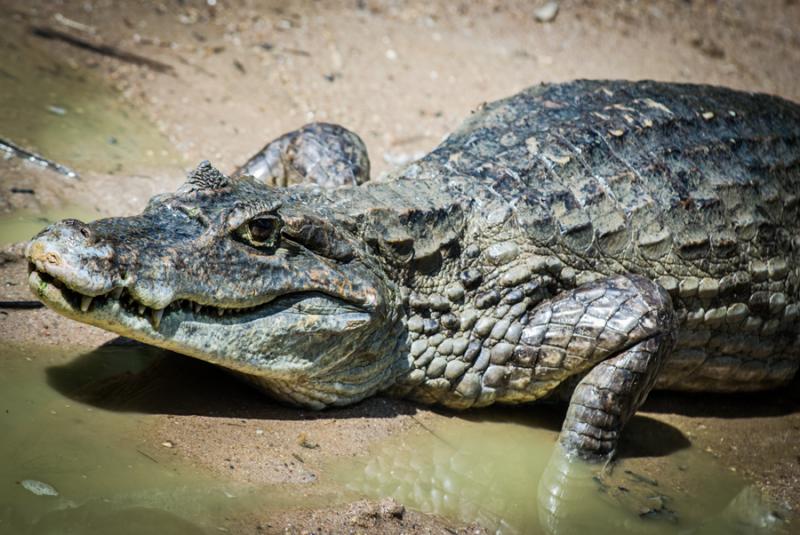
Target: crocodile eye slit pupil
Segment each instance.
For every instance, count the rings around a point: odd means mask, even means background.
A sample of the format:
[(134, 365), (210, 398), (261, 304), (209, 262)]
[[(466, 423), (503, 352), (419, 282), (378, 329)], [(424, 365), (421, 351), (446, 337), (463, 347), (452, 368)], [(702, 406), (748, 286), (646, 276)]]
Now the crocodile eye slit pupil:
[(277, 237), (280, 225), (278, 219), (271, 217), (263, 217), (251, 220), (248, 224), (248, 229), (252, 240), (255, 244), (264, 245), (273, 245), (273, 242), (277, 241)]

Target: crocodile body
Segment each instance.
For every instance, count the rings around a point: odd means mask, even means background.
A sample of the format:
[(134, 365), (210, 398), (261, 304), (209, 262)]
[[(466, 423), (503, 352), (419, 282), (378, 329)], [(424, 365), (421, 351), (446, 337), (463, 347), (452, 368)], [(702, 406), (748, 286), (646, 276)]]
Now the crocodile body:
[[(236, 370), (280, 400), (315, 408), (352, 403), (380, 391), (456, 408), (527, 402), (557, 394), (572, 396), (560, 442), (590, 460), (613, 455), (621, 428), (653, 387), (703, 391), (749, 391), (776, 387), (791, 381), (800, 364), (800, 106), (779, 98), (713, 87), (646, 82), (580, 81), (536, 87), (481, 108), (431, 153), (384, 181), (327, 189), (314, 183), (273, 189), (244, 169), (230, 179), (204, 163), (175, 194), (156, 196), (142, 215), (83, 223), (69, 219), (45, 230), (28, 245), (32, 289), (44, 302), (64, 315)], [(366, 162), (351, 151), (341, 161)]]

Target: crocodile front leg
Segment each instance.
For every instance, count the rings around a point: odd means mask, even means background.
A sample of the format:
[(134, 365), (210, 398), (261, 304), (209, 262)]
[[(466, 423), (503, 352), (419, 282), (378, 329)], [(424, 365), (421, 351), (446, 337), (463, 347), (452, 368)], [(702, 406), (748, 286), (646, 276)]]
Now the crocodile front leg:
[(232, 174), (233, 178), (246, 175), (252, 176), (270, 186), (286, 186), (293, 184), (309, 183), (329, 188), (345, 185), (359, 185), (369, 180), (370, 166), (366, 148), (359, 136), (339, 125), (324, 123), (311, 123), (285, 134), (269, 143)]
[(575, 454), (587, 460), (598, 461), (613, 457), (622, 429), (652, 388), (664, 360), (673, 346), (675, 335), (675, 323), (671, 301), (666, 292), (653, 282), (637, 276), (618, 276), (585, 285), (537, 307), (523, 333), (515, 357), (519, 362), (535, 362), (537, 379), (557, 378), (569, 374), (585, 374), (574, 389), (559, 440), (569, 454)]
[(632, 347), (623, 351), (619, 355), (597, 365), (579, 383), (572, 396), (560, 439), (561, 443), (569, 450), (573, 450), (589, 460), (606, 459), (614, 455), (622, 428), (643, 402), (653, 385), (662, 363), (672, 345), (671, 334), (658, 334), (653, 337), (637, 343)]

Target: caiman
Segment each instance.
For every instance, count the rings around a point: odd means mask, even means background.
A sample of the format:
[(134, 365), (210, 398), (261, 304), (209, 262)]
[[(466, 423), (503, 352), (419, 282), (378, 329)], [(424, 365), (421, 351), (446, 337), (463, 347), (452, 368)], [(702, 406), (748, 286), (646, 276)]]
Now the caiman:
[(715, 392), (754, 391), (786, 385), (800, 366), (800, 105), (776, 97), (702, 85), (615, 81), (580, 81), (535, 87), (480, 108), (433, 152), (379, 181), (368, 181), (369, 163), (359, 136), (335, 125), (315, 124), (281, 137), (228, 177), (204, 161), (175, 193), (154, 196), (141, 215), (84, 223), (71, 219), (55, 223), (36, 236), (27, 247), (30, 288), (45, 304), (65, 316), (236, 371), (279, 400), (314, 409), (351, 404), (379, 392), (459, 409), (567, 396), (571, 399), (559, 441), (570, 455), (599, 461), (614, 455), (622, 428), (653, 388)]

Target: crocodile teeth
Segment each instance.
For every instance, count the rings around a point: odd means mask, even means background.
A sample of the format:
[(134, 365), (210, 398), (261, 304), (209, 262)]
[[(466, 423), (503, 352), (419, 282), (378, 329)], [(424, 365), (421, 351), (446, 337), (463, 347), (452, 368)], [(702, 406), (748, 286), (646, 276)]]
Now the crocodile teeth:
[(199, 313), (202, 307), (199, 303), (193, 303), (193, 308), (195, 313)]
[(120, 288), (115, 288), (111, 293), (111, 297), (117, 300), (121, 297), (123, 292), (123, 287), (118, 287)]
[(153, 309), (151, 312), (151, 319), (154, 329), (158, 329), (159, 325), (163, 315), (164, 309)]
[(223, 316), (224, 312), (225, 311), (221, 308), (217, 308), (218, 316)]
[(141, 315), (143, 315), (146, 309), (145, 305), (141, 304), (139, 304), (138, 307), (138, 313)]
[(92, 303), (93, 297), (89, 296), (82, 296), (81, 301), (80, 308), (82, 312), (87, 312)]

